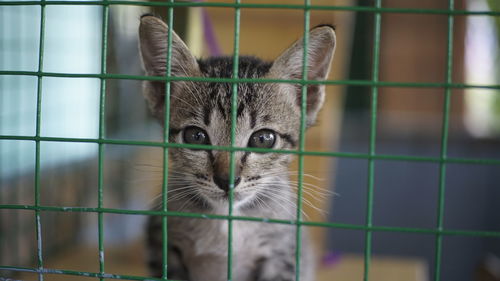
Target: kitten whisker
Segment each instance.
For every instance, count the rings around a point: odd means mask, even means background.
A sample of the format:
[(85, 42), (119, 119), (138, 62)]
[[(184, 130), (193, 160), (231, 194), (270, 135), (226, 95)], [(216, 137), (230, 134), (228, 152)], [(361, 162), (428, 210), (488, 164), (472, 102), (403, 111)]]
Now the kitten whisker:
[[(297, 206), (296, 203), (296, 197), (292, 194), (284, 191), (280, 189), (268, 189), (270, 190), (266, 190), (266, 192), (272, 193), (273, 196), (276, 196), (287, 202), (288, 202), (295, 210)], [(308, 216), (303, 209), (302, 212), (308, 219)], [(292, 199), (295, 199), (295, 201), (292, 201)], [(291, 196), (292, 198), (289, 197)]]
[[(306, 193), (311, 196), (318, 201), (321, 201), (321, 199), (327, 199), (331, 196), (336, 194), (335, 193), (331, 193), (323, 192), (319, 190), (313, 189), (307, 186), (302, 185), (302, 189), (304, 193)], [(298, 186), (296, 185), (290, 184), (286, 184), (279, 182), (271, 182), (267, 184), (270, 184), (286, 188), (290, 187), (297, 192), (298, 190)]]
[[(302, 197), (302, 202), (309, 206), (310, 207), (324, 215), (328, 214), (327, 213), (327, 212), (317, 207), (311, 202), (306, 198)], [(267, 192), (274, 192), (278, 191), (279, 193), (274, 193), (272, 194), (276, 195), (280, 193), (282, 192), (279, 190), (274, 189), (271, 191), (272, 190), (267, 190)], [(297, 194), (293, 193), (291, 195), (292, 199), (298, 200), (296, 199), (298, 198)], [(294, 204), (295, 206), (297, 205), (295, 204)]]
[[(323, 178), (321, 178), (308, 173), (303, 173), (304, 176), (311, 178), (318, 181), (327, 181)], [(299, 171), (290, 171), (290, 174), (293, 175), (299, 175)]]
[[(320, 190), (312, 188), (308, 186), (303, 185), (302, 188), (303, 191), (308, 191), (312, 195), (318, 196), (318, 197), (323, 199), (327, 199), (333, 196), (338, 196), (338, 194), (336, 193), (324, 190)], [(290, 187), (296, 192), (298, 192), (299, 188), (299, 186), (298, 185), (290, 184)]]
[[(333, 192), (331, 191), (325, 187), (319, 186), (321, 185), (317, 185), (307, 182), (303, 181), (302, 184), (302, 185), (314, 188), (318, 190), (321, 190), (327, 192)], [(299, 181), (295, 181), (291, 180), (290, 183), (298, 186), (300, 182)]]
[[(278, 198), (272, 197), (277, 195), (273, 194), (266, 194), (264, 193), (265, 198), (272, 200), (273, 202), (279, 206), (287, 213), (293, 218), (295, 215), (288, 209), (291, 209), (286, 207), (290, 207), (294, 210), (296, 206), (293, 202), (285, 200), (284, 202), (279, 200), (278, 199)], [(284, 204), (288, 204), (289, 205), (284, 205)], [(269, 195), (274, 195), (272, 196)]]
[[(336, 193), (326, 189), (324, 189), (318, 186), (306, 183), (302, 183), (302, 187), (303, 189), (307, 189), (315, 192), (327, 195), (337, 195)], [(289, 185), (292, 187), (297, 188), (299, 187), (299, 183), (297, 182), (289, 182)]]
[[(299, 175), (299, 171), (284, 171), (286, 172), (280, 171), (274, 171), (276, 172), (272, 172), (260, 174), (263, 177), (280, 176), (285, 174), (286, 175)], [(311, 174), (305, 173), (303, 173), (303, 175), (309, 178), (311, 178), (318, 181), (326, 181), (325, 179), (321, 178), (318, 177)]]
[[(319, 201), (328, 199), (332, 196), (337, 194), (325, 193), (324, 193), (314, 189), (310, 189), (309, 187), (303, 186), (302, 189), (303, 192), (308, 194), (312, 196)], [(291, 186), (292, 190), (293, 188), (294, 193), (298, 193), (299, 189), (298, 186)]]
[[(177, 199), (172, 199), (176, 196), (180, 194), (188, 193), (193, 192), (192, 190), (198, 186), (196, 185), (190, 185), (179, 188), (168, 190), (167, 193), (167, 202), (175, 200), (179, 200), (176, 198)], [(164, 193), (160, 193), (148, 202), (148, 205), (154, 203), (152, 202), (162, 198), (163, 194)], [(172, 195), (170, 198), (169, 195)]]

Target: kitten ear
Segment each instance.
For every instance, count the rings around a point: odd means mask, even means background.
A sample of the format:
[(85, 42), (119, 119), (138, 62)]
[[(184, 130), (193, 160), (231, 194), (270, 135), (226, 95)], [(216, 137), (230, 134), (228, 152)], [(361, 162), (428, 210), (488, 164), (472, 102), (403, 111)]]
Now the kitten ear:
[[(168, 35), (168, 27), (162, 20), (150, 15), (145, 15), (141, 17), (139, 29), (139, 46), (144, 69), (147, 75), (158, 76), (164, 76), (166, 73), (166, 66)], [(191, 53), (186, 45), (174, 31), (172, 33), (171, 76), (186, 77), (200, 76), (199, 66), (195, 58)], [(164, 119), (165, 89), (165, 83), (154, 81), (144, 81), (143, 94), (148, 102), (152, 114), (162, 123)], [(174, 83), (180, 86), (187, 83), (179, 81)], [(172, 86), (172, 96), (177, 91)]]
[[(165, 75), (166, 69), (167, 46), (168, 38), (168, 26), (161, 20), (151, 15), (145, 15), (141, 17), (139, 29), (140, 52), (145, 70), (148, 75), (161, 76)], [(172, 30), (172, 45), (171, 70), (172, 76), (196, 76), (199, 72), (199, 68), (196, 60), (180, 37)]]
[[(336, 38), (334, 28), (328, 25), (322, 25), (312, 29), (309, 33), (309, 39), (307, 51), (308, 55), (308, 80), (325, 80), (330, 72), (331, 64), (335, 52)], [(270, 74), (273, 78), (284, 79), (302, 79), (303, 58), (304, 50), (303, 38), (301, 38), (279, 56), (274, 62), (270, 70)], [(325, 85), (309, 85), (307, 88), (307, 126), (313, 125), (324, 100)], [(300, 87), (296, 87), (296, 102), (300, 109), (302, 95)]]

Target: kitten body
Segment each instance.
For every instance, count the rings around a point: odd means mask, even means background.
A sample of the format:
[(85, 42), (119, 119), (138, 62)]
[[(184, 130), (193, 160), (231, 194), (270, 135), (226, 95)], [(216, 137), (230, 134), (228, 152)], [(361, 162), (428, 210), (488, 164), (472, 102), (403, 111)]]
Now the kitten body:
[[(288, 150), (296, 149), (299, 141), (301, 89), (298, 85), (279, 83), (237, 83), (237, 120), (234, 144), (240, 147), (258, 147)], [(230, 153), (226, 151), (170, 148), (168, 210), (227, 215), (228, 209), (229, 171)], [(234, 153), (235, 173), (233, 215), (290, 220), (295, 220), (297, 212), (295, 207), (296, 197), (289, 183), (287, 168), (292, 159), (291, 154), (277, 153), (257, 153), (238, 151)], [(178, 143), (210, 144), (217, 146), (230, 146), (232, 84), (185, 81), (171, 82), (171, 105), (169, 142)], [(208, 280), (212, 281), (227, 280), (228, 224), (227, 220), (168, 217), (168, 279), (196, 281)], [(295, 281), (296, 225), (278, 224), (234, 220), (233, 225), (232, 253), (233, 263), (233, 281)], [(239, 57), (238, 76), (244, 78), (301, 79), (303, 46), (299, 39), (273, 62), (265, 62), (255, 57)], [(179, 37), (172, 31), (172, 45), (171, 68), (172, 76), (232, 78), (233, 58), (221, 57), (196, 60)], [(165, 76), (168, 27), (160, 20), (152, 16), (143, 16), (140, 22), (140, 46), (145, 70), (148, 75)], [(308, 79), (325, 80), (328, 74), (335, 47), (335, 33), (331, 27), (323, 26), (311, 30), (308, 51)], [(162, 276), (162, 218), (154, 215), (148, 222), (148, 239), (151, 270), (155, 277)], [(144, 85), (144, 93), (153, 114), (163, 123), (164, 115), (165, 83), (147, 81)], [(307, 238), (307, 231), (303, 228), (302, 244), (300, 262), (300, 279), (306, 281), (314, 280), (314, 259), (311, 246)], [(313, 125), (324, 98), (324, 85), (309, 85), (307, 99), (307, 125)]]

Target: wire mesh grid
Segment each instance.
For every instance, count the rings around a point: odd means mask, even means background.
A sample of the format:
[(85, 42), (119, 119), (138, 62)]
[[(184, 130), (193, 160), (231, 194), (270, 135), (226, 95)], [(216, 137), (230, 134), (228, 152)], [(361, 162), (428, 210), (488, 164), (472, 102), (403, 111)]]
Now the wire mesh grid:
[[(435, 235), (435, 271), (433, 280), (441, 281), (441, 270), (443, 236), (451, 235), (500, 238), (500, 231), (445, 229), (443, 225), (446, 184), (446, 168), (448, 163), (500, 165), (500, 160), (494, 159), (448, 157), (448, 141), (450, 100), (453, 89), (473, 88), (500, 89), (500, 85), (477, 85), (452, 82), (453, 31), (455, 15), (467, 15), (500, 16), (500, 11), (477, 11), (455, 10), (454, 0), (448, 0), (448, 9), (422, 9), (384, 8), (381, 0), (376, 0), (373, 7), (355, 6), (312, 5), (309, 0), (300, 5), (268, 4), (242, 3), (238, 0), (233, 3), (201, 2), (177, 2), (170, 0), (163, 2), (152, 2), (113, 0), (93, 1), (41, 0), (37, 1), (1, 1), (0, 6), (41, 6), (40, 37), (37, 72), (0, 70), (0, 75), (20, 75), (37, 77), (36, 135), (32, 136), (12, 135), (0, 135), (0, 140), (31, 141), (35, 143), (35, 180), (34, 189), (35, 199), (33, 205), (23, 205), (1, 204), (0, 209), (28, 210), (33, 212), (37, 243), (37, 266), (33, 268), (11, 266), (0, 264), (0, 270), (31, 272), (38, 274), (39, 280), (44, 280), (44, 275), (53, 274), (94, 277), (101, 279), (150, 280), (167, 280), (167, 229), (169, 216), (223, 220), (228, 220), (228, 266), (227, 279), (232, 281), (232, 260), (233, 220), (296, 225), (296, 280), (299, 280), (300, 272), (301, 230), (303, 226), (358, 230), (365, 231), (364, 264), (364, 280), (369, 280), (372, 251), (372, 234), (377, 231), (425, 234)], [(307, 64), (303, 63), (302, 79), (294, 80), (238, 78), (240, 19), (240, 9), (257, 9), (261, 8), (302, 10), (304, 14), (303, 33), (304, 47), (303, 62), (307, 60), (308, 32), (310, 28), (310, 14), (311, 10), (365, 12), (374, 14), (372, 80), (339, 80), (313, 81), (307, 80)], [(369, 153), (361, 153), (310, 151), (305, 150), (306, 107), (308, 99), (302, 98), (299, 148), (295, 151), (241, 147), (235, 147), (237, 108), (237, 84), (250, 82), (269, 83), (293, 83), (301, 85), (302, 95), (307, 96), (307, 86), (313, 84), (363, 86), (371, 86)], [(176, 7), (221, 7), (234, 10), (233, 74), (231, 78), (171, 77), (172, 37), (172, 28), (168, 29), (168, 41), (166, 75), (162, 77), (128, 75), (107, 73), (106, 61), (108, 45), (109, 9), (111, 5), (159, 6), (168, 8), (168, 26), (173, 27), (173, 12)], [(167, 211), (168, 175), (168, 149), (179, 147), (230, 151), (230, 187), (234, 187), (235, 162), (233, 154), (237, 151), (287, 153), (297, 155), (299, 159), (297, 215), (296, 220), (285, 220), (237, 216), (233, 215), (234, 190), (230, 188), (228, 215), (216, 215)], [(383, 13), (434, 14), (447, 17), (447, 41), (445, 82), (440, 83), (408, 83), (379, 81), (381, 18)], [(441, 149), (439, 157), (399, 156), (376, 153), (378, 87), (410, 87), (443, 89), (445, 102), (442, 110)], [(373, 224), (373, 213), (375, 166), (377, 160), (426, 162), (439, 164), (439, 185), (436, 227), (430, 228), (387, 227)], [(319, 156), (364, 159), (368, 160), (368, 169), (366, 221), (362, 225), (314, 221), (305, 221), (301, 219), (305, 156)], [(232, 110), (231, 145), (227, 147), (219, 146), (169, 143), (170, 84), (175, 81), (190, 81), (232, 84), (231, 106)], [(102, 7), (102, 29), (101, 70), (99, 74), (77, 74), (44, 72), (44, 46), (46, 11), (47, 5), (93, 5)], [(160, 147), (164, 152), (163, 168), (162, 201), (161, 210), (133, 210), (105, 208), (103, 204), (103, 169), (106, 144)], [(98, 207), (63, 207), (45, 206), (40, 203), (40, 146), (41, 142), (61, 142), (94, 143), (98, 145)], [(165, 82), (165, 125), (163, 133), (164, 142), (121, 140), (107, 138), (105, 134), (105, 103), (106, 83), (108, 79), (148, 80)], [(163, 244), (163, 278), (110, 274), (106, 273), (104, 243), (104, 214), (154, 215), (162, 216)], [(40, 136), (41, 126), (42, 84), (45, 77), (100, 78), (99, 135), (98, 139)], [(40, 218), (42, 212), (65, 212), (98, 213), (98, 248), (99, 272), (87, 272), (50, 268), (45, 267), (42, 252), (42, 224)]]

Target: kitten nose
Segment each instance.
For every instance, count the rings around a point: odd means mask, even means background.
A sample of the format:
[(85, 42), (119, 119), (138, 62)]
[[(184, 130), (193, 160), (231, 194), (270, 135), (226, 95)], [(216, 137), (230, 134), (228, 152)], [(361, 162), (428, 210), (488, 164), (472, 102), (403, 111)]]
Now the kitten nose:
[[(229, 188), (229, 173), (230, 157), (230, 153), (225, 151), (220, 151), (222, 152), (217, 153), (214, 160), (213, 167), (213, 180), (216, 185), (223, 191), (228, 192)], [(241, 166), (236, 164), (234, 174), (234, 188), (238, 185), (240, 181)], [(238, 161), (238, 159), (235, 160)]]
[[(227, 175), (222, 176), (214, 175), (213, 179), (217, 186), (222, 190), (226, 192), (228, 192), (229, 188), (229, 176)], [(241, 179), (239, 176), (236, 176), (234, 180), (234, 186), (236, 187), (239, 183)]]

